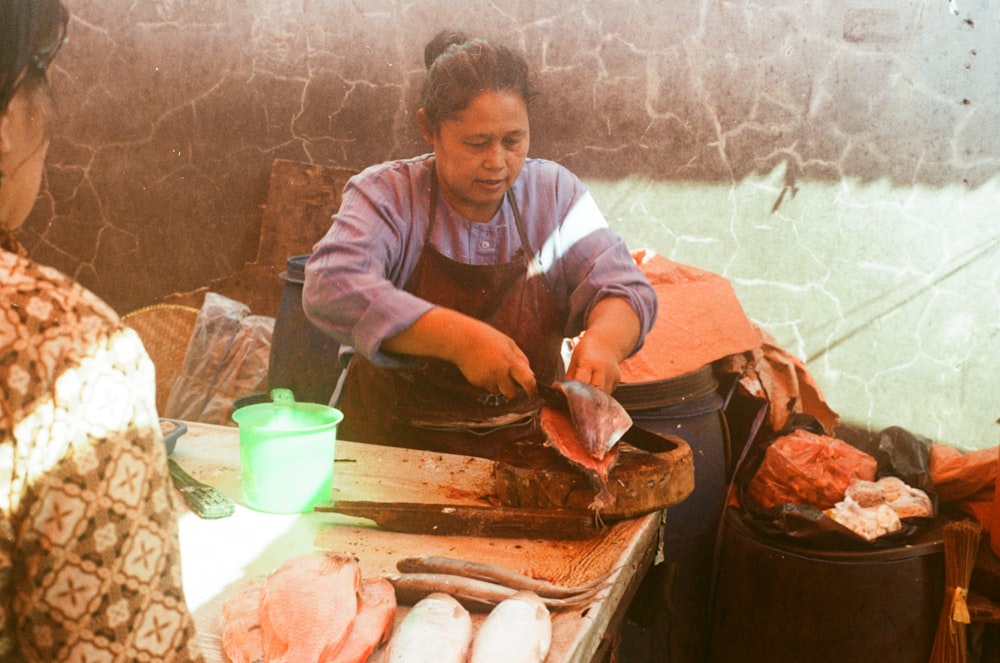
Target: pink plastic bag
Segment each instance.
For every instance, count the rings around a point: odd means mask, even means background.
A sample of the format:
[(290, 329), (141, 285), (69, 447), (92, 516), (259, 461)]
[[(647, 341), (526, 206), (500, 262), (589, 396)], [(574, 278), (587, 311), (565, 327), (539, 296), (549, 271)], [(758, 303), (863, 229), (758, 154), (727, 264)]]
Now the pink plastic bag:
[(746, 497), (762, 508), (769, 508), (786, 503), (806, 505), (821, 509), (830, 508), (843, 499), (847, 488), (856, 478), (874, 482), (878, 463), (874, 457), (837, 438), (815, 434), (803, 429), (798, 429), (778, 438), (767, 448), (761, 465), (748, 484)]

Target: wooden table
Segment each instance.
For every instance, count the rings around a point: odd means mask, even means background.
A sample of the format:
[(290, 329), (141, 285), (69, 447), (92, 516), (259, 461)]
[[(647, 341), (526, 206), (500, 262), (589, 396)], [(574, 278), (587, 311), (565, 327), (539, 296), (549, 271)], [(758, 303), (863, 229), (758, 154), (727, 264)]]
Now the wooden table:
[[(238, 503), (234, 516), (217, 520), (203, 520), (185, 510), (179, 520), (185, 594), (199, 628), (199, 637), (208, 661), (226, 661), (220, 651), (217, 619), (221, 603), (239, 583), (265, 575), (288, 558), (322, 549), (351, 554), (359, 559), (364, 577), (396, 573), (395, 562), (406, 556), (439, 555), (485, 561), (564, 584), (579, 584), (610, 572), (613, 580), (606, 592), (585, 608), (553, 612), (553, 638), (548, 663), (605, 661), (625, 611), (644, 574), (659, 551), (664, 511), (613, 524), (591, 539), (579, 541), (556, 541), (403, 534), (382, 530), (369, 521), (331, 513), (277, 515), (258, 512), (244, 506), (239, 469), (238, 429), (188, 422), (189, 431), (179, 439), (172, 456), (189, 474), (215, 487)], [(439, 502), (482, 505), (484, 496), (492, 493), (492, 462), (482, 459), (337, 441), (333, 499)], [(397, 624), (407, 609), (401, 606), (396, 618)], [(473, 615), (477, 626), (485, 616)]]

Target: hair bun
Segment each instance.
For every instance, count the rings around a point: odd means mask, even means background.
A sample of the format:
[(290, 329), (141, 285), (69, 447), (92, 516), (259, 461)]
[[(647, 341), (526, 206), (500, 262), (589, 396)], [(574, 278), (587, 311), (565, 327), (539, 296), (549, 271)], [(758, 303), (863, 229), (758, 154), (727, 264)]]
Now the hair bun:
[(425, 67), (429, 69), (432, 65), (444, 52), (450, 46), (462, 44), (469, 40), (468, 36), (462, 32), (451, 30), (443, 30), (428, 42), (424, 50), (424, 57)]

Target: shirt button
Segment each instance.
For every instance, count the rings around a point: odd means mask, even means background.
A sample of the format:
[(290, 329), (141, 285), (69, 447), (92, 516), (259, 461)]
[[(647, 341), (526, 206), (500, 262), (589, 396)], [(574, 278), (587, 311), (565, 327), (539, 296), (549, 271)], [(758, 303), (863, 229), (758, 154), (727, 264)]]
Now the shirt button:
[(490, 248), (490, 243), (489, 241), (483, 240), (480, 244), (480, 248), (485, 249), (486, 249)]

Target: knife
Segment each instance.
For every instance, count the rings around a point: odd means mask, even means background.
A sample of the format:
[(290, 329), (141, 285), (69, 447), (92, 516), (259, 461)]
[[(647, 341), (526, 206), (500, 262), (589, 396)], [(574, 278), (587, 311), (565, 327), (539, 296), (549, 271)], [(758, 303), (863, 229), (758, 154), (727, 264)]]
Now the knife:
[(565, 414), (569, 414), (569, 407), (566, 394), (562, 389), (553, 384), (547, 384), (539, 382), (537, 385), (538, 394), (546, 404)]
[(173, 459), (169, 457), (168, 462), (170, 475), (174, 484), (191, 510), (198, 516), (204, 519), (216, 519), (231, 516), (235, 511), (235, 503), (215, 488), (200, 482), (183, 470)]
[(589, 511), (546, 508), (490, 506), (337, 500), (318, 504), (313, 509), (318, 512), (330, 512), (373, 520), (378, 526), (391, 531), (421, 534), (477, 536), (496, 538), (525, 538), (575, 540), (591, 538), (602, 531)]

